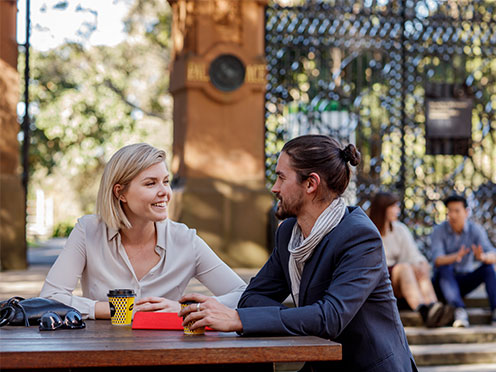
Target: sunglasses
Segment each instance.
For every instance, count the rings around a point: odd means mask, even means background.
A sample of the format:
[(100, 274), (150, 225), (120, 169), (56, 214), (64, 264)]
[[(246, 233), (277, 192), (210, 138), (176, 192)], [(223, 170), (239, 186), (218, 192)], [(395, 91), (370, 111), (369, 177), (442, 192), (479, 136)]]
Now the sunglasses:
[(60, 328), (65, 329), (80, 329), (85, 328), (85, 324), (80, 313), (76, 311), (72, 310), (67, 313), (63, 319), (61, 316), (56, 313), (51, 311), (46, 313), (41, 316), (40, 320), (39, 331), (50, 331), (55, 330)]

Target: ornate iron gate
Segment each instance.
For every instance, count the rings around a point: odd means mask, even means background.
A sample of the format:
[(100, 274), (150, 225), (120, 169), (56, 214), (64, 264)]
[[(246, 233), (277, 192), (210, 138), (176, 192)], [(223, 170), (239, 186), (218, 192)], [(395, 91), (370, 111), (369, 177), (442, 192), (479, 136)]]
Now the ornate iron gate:
[[(362, 161), (356, 176), (355, 202), (367, 209), (371, 195), (379, 189), (385, 189), (398, 193), (402, 201), (402, 219), (413, 230), (424, 251), (433, 225), (444, 218), (443, 198), (455, 190), (467, 194), (475, 219), (483, 223), (492, 240), (496, 244), (496, 5), (493, 1), (461, 0), (331, 0), (298, 2), (303, 5), (287, 6), (272, 5), (266, 9), (266, 55), (268, 66), (268, 84), (266, 96), (266, 163), (268, 184), (273, 183), (277, 155), (284, 142), (293, 136), (306, 133), (322, 133), (334, 135), (345, 142), (354, 141), (362, 154)], [(468, 155), (426, 155), (424, 98), (426, 86), (440, 82), (467, 87), (473, 93), (474, 107), (472, 113), (472, 142)]]

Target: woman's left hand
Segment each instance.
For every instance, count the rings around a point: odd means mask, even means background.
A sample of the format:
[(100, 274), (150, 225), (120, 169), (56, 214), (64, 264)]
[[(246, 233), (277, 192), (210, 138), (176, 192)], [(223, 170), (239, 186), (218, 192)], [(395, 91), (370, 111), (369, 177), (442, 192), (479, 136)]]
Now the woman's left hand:
[(179, 302), (160, 297), (146, 297), (138, 300), (135, 305), (135, 310), (136, 312), (140, 311), (145, 312), (152, 311), (169, 312), (173, 312), (178, 313), (181, 308)]

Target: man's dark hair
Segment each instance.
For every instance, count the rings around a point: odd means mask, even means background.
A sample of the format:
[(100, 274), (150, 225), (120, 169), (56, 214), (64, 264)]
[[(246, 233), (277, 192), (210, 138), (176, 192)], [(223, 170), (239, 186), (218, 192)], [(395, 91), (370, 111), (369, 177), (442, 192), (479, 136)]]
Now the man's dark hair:
[(448, 196), (444, 201), (445, 206), (447, 207), (450, 202), (462, 202), (465, 208), (469, 207), (466, 199), (464, 196), (456, 194), (451, 194), (453, 195)]
[(322, 135), (304, 135), (295, 138), (287, 142), (284, 146), (282, 150), (290, 157), (291, 165), (298, 175), (299, 182), (302, 182), (309, 177), (311, 173), (317, 173), (331, 191), (340, 196), (348, 186), (350, 178), (350, 170), (348, 162), (354, 166), (358, 165), (361, 157), (360, 153), (352, 143), (343, 148), (339, 142), (330, 136)]

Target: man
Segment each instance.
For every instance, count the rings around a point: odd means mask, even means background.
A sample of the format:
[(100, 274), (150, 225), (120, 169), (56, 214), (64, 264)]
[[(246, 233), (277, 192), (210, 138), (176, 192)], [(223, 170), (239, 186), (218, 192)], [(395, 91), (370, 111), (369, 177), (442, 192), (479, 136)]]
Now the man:
[(453, 327), (468, 327), (470, 322), (462, 298), (484, 282), (492, 312), (492, 323), (496, 326), (496, 274), (492, 264), (496, 263), (496, 251), (489, 241), (486, 233), (482, 227), (468, 219), (469, 212), (466, 199), (459, 195), (452, 195), (444, 201), (447, 208), (447, 220), (435, 228), (432, 234), (432, 259), (435, 266), (434, 281), (435, 285), (444, 297), (447, 303), (455, 307)]
[[(184, 308), (178, 315), (188, 315), (183, 322), (196, 321), (193, 327), (206, 325), (221, 331), (236, 331), (243, 335), (312, 335), (337, 341), (343, 345), (343, 360), (339, 362), (308, 363), (303, 370), (322, 371), (331, 369), (335, 371), (417, 371), (406, 340), (389, 279), (380, 234), (365, 213), (358, 207), (346, 207), (341, 196), (348, 185), (350, 177), (348, 162), (355, 167), (359, 163), (360, 154), (352, 144), (343, 149), (337, 141), (327, 136), (307, 135), (290, 140), (283, 148), (276, 168), (277, 180), (271, 190), (279, 200), (276, 216), (284, 220), (276, 232), (276, 246), (269, 260), (252, 280), (240, 300), (237, 310), (228, 309), (208, 297), (195, 294), (184, 296), (181, 301), (193, 300), (199, 303)], [(281, 304), (288, 296), (292, 297), (296, 307), (289, 308)]]

